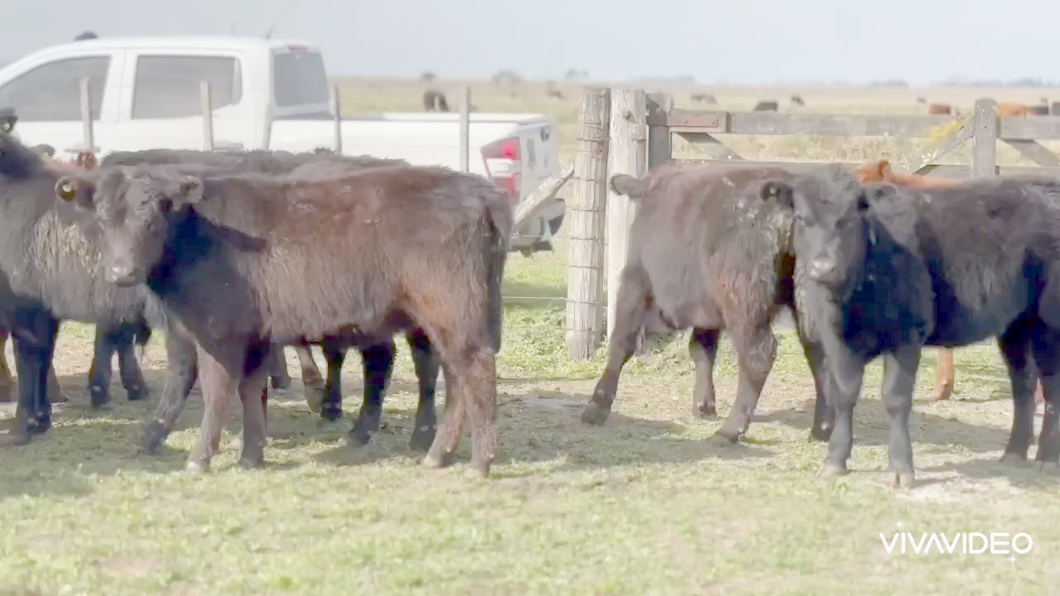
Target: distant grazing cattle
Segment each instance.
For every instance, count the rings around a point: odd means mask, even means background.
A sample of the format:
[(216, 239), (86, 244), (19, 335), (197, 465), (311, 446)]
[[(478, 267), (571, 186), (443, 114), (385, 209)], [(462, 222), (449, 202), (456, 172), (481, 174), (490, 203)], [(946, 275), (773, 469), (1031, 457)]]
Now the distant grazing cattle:
[(1033, 106), (1028, 106), (1028, 115), (1041, 116), (1049, 116), (1049, 105), (1035, 105)]
[[(609, 183), (614, 192), (628, 197), (638, 205), (629, 237), (628, 260), (618, 285), (616, 325), (609, 343), (606, 366), (580, 419), (587, 424), (604, 424), (611, 411), (621, 370), (634, 351), (638, 333), (654, 335), (692, 328), (689, 350), (696, 372), (692, 412), (695, 417), (712, 418), (717, 414), (712, 375), (721, 331), (725, 331), (733, 342), (741, 374), (737, 397), (726, 421), (716, 434), (734, 443), (747, 430), (776, 353), (776, 340), (770, 328), (771, 319), (782, 306), (794, 307), (798, 290), (792, 291), (796, 264), (790, 255), (791, 218), (774, 205), (762, 205), (757, 193), (767, 178), (785, 179), (792, 175), (782, 168), (725, 164), (717, 166), (664, 165), (651, 169), (644, 180), (617, 173)], [(823, 395), (821, 347), (801, 330), (812, 329), (795, 310), (801, 338), (818, 391), (811, 437), (827, 441), (833, 420)]]
[(690, 96), (691, 101), (697, 103), (704, 103), (712, 105), (717, 104), (715, 97), (711, 94), (707, 93), (695, 93)]
[(777, 101), (760, 101), (754, 106), (753, 111), (757, 112), (762, 111), (778, 111), (779, 106)]
[(997, 113), (999, 118), (1008, 118), (1027, 117), (1029, 113), (1029, 108), (1025, 105), (1014, 103), (999, 103), (997, 106)]
[(895, 486), (910, 487), (915, 479), (908, 426), (916, 374), (922, 346), (961, 347), (995, 337), (1010, 371), (1015, 418), (1003, 461), (1025, 461), (1034, 431), (1033, 365), (1026, 356), (1031, 353), (1043, 376), (1046, 404), (1037, 456), (1039, 470), (1060, 470), (1060, 419), (1060, 261), (1060, 180), (1053, 177), (995, 177), (968, 180), (948, 188), (912, 188), (881, 183), (862, 187), (848, 168), (832, 164), (797, 178), (765, 183), (761, 197), (791, 209), (795, 217), (794, 250), (798, 262), (807, 264), (812, 283), (805, 285), (832, 376), (835, 422), (822, 475), (845, 474), (852, 447), (853, 410), (861, 390), (865, 365), (880, 355), (884, 358), (882, 398), (890, 418), (889, 469)]
[(425, 111), (430, 112), (449, 112), (450, 110), (445, 96), (441, 91), (430, 89), (425, 91), (423, 97), (423, 103)]
[(928, 113), (932, 115), (950, 115), (954, 113), (953, 107), (948, 104), (933, 103), (928, 106)]
[[(887, 160), (864, 162), (854, 173), (860, 184), (887, 183), (910, 188), (947, 188), (959, 185), (962, 181), (948, 178), (936, 178), (911, 174), (895, 173)], [(940, 347), (936, 369), (936, 384), (931, 398), (936, 401), (947, 400), (951, 396), (954, 382), (954, 370), (953, 351)], [(1039, 379), (1035, 396), (1035, 403), (1044, 403), (1044, 389)]]
[(791, 103), (796, 106), (805, 106), (804, 100), (798, 95), (793, 95), (789, 98)]
[(917, 97), (915, 101), (917, 102), (915, 103), (919, 105), (923, 105), (927, 104), (927, 102), (926, 98), (922, 97)]
[(550, 88), (546, 90), (547, 97), (559, 99), (561, 100), (566, 98), (560, 89)]
[(103, 262), (107, 280), (121, 288), (145, 284), (197, 341), (200, 382), (206, 407), (198, 441), (188, 459), (190, 469), (207, 469), (218, 446), (227, 400), (238, 391), (243, 403), (243, 465), (263, 464), (266, 423), (264, 407), (265, 365), (271, 343), (288, 344), (356, 334), (366, 339), (391, 338), (398, 331), (422, 330), (444, 363), (449, 397), (446, 411), (424, 463), (438, 468), (452, 461), (465, 420), (472, 429), (472, 470), (485, 477), (497, 452), (495, 354), (501, 343), (501, 283), (512, 221), (508, 194), (485, 178), (440, 167), (386, 166), (361, 169), (338, 161), (306, 165), (288, 174), (227, 174), (203, 169), (196, 175), (167, 166), (102, 167), (96, 177), (70, 176), (55, 183), (56, 199), (82, 215), (81, 224), (99, 230), (104, 242)]

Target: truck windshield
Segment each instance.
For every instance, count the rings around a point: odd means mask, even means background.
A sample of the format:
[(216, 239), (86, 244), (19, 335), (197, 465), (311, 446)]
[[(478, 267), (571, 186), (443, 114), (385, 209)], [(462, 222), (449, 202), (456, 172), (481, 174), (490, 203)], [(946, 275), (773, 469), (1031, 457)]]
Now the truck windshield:
[(329, 100), (328, 82), (321, 54), (302, 51), (304, 52), (273, 52), (274, 100), (276, 107), (280, 108), (312, 104), (326, 104)]

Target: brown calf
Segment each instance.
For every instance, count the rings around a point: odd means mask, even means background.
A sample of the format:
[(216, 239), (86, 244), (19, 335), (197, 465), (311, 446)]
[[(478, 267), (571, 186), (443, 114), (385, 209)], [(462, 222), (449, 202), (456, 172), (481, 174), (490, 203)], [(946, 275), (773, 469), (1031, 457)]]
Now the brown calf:
[(511, 208), (504, 192), (484, 178), (439, 167), (386, 167), (359, 169), (336, 163), (286, 175), (201, 173), (193, 176), (167, 166), (102, 167), (97, 175), (60, 178), (54, 189), (60, 202), (74, 204), (83, 215), (80, 224), (103, 235), (103, 264), (108, 280), (122, 287), (144, 282), (198, 342), (199, 376), (206, 405), (198, 443), (188, 458), (190, 469), (206, 469), (218, 447), (226, 402), (233, 393), (241, 395), (244, 416), (243, 465), (263, 463), (265, 417), (261, 398), (270, 343), (288, 344), (356, 333), (367, 338), (389, 338), (401, 330), (422, 330), (444, 363), (449, 394), (445, 414), (424, 463), (438, 468), (452, 462), (466, 416), (472, 428), (472, 470), (485, 477), (497, 452), (495, 352), (500, 343), (499, 290), (512, 222)]
[[(941, 188), (950, 187), (960, 183), (960, 181), (943, 178), (935, 178), (911, 174), (895, 173), (887, 160), (863, 162), (854, 173), (860, 183), (871, 183), (884, 182), (899, 186), (915, 188)], [(947, 349), (939, 348), (939, 355), (936, 370), (936, 384), (932, 396), (932, 400), (948, 400), (952, 393), (954, 380), (953, 352)], [(1044, 392), (1040, 377), (1037, 383), (1035, 398), (1037, 404), (1044, 403)]]
[(619, 283), (616, 324), (608, 349), (607, 365), (582, 416), (583, 423), (603, 424), (611, 411), (621, 371), (633, 352), (638, 334), (642, 329), (649, 335), (692, 328), (689, 350), (696, 369), (693, 415), (704, 419), (716, 415), (712, 374), (721, 330), (728, 332), (737, 354), (740, 372), (737, 398), (724, 425), (715, 434), (735, 443), (747, 429), (775, 357), (776, 341), (770, 322), (782, 306), (791, 307), (818, 391), (811, 437), (827, 441), (835, 420), (823, 397), (822, 350), (812, 334), (815, 327), (795, 309), (796, 265), (791, 249), (792, 218), (777, 208), (775, 202), (760, 201), (762, 182), (774, 176), (787, 179), (792, 174), (779, 167), (719, 166), (666, 165), (653, 168), (643, 181), (626, 175), (613, 175), (610, 184), (614, 192), (628, 196), (638, 206), (630, 233), (628, 259)]

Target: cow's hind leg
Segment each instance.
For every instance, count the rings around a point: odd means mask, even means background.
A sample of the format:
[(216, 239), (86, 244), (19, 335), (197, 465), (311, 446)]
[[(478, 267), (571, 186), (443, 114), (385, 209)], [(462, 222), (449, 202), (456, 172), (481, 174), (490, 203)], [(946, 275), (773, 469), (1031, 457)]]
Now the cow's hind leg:
[(414, 450), (427, 451), (433, 442), (436, 434), (436, 392), (440, 363), (426, 335), (419, 331), (413, 331), (406, 334), (411, 351), (419, 386), (419, 402), (415, 420), (415, 427), (410, 440), (410, 448)]
[(312, 412), (319, 412), (326, 397), (327, 389), (323, 378), (315, 362), (308, 342), (301, 342), (292, 346), (300, 363), (301, 374), (306, 402)]
[(204, 403), (204, 412), (197, 442), (189, 455), (187, 466), (189, 471), (204, 472), (209, 469), (212, 457), (218, 451), (223, 427), (225, 413), (228, 402), (239, 390), (242, 381), (246, 348), (232, 345), (227, 347), (226, 354), (220, 359), (201, 347), (197, 346), (198, 367)]
[(350, 434), (358, 444), (366, 444), (379, 429), (381, 424), (382, 406), (383, 399), (391, 374), (396, 353), (395, 345), (391, 340), (374, 344), (360, 349), (363, 363), (364, 391), (362, 405), (356, 422)]
[(1026, 460), (1033, 433), (1034, 410), (1031, 385), (1035, 368), (1029, 360), (1028, 346), (1030, 337), (1030, 323), (1026, 317), (1020, 317), (998, 339), (998, 345), (1008, 369), (1013, 402), (1013, 422), (1009, 440), (1001, 460), (1005, 462), (1018, 463)]
[(605, 369), (594, 390), (591, 400), (581, 415), (582, 422), (590, 424), (603, 424), (610, 414), (616, 394), (619, 377), (622, 369), (635, 350), (638, 334), (642, 327), (648, 306), (647, 283), (642, 270), (636, 266), (628, 266), (622, 273), (618, 290), (615, 327), (608, 342), (608, 355)]
[(885, 355), (882, 396), (886, 410), (890, 418), (889, 457), (889, 471), (892, 475), (892, 486), (899, 488), (911, 488), (914, 480), (914, 472), (911, 441), (908, 428), (912, 405), (916, 374), (920, 359), (920, 346), (913, 345), (903, 347), (891, 354)]
[[(1040, 381), (1044, 388), (1045, 405), (1036, 458), (1036, 466), (1039, 470), (1053, 472), (1060, 471), (1060, 404), (1060, 330), (1052, 330), (1039, 322), (1031, 336), (1031, 345), (1035, 362), (1040, 373)], [(1033, 412), (1034, 406), (1032, 402), (1029, 406)]]
[(732, 338), (738, 356), (739, 378), (737, 398), (724, 425), (716, 432), (716, 436), (723, 437), (734, 444), (747, 431), (775, 357), (776, 341), (767, 321), (765, 325), (754, 326), (741, 333), (733, 333)]
[(251, 347), (247, 352), (244, 364), (244, 375), (239, 384), (239, 393), (243, 408), (243, 435), (240, 465), (249, 468), (260, 466), (264, 463), (264, 450), (267, 434), (266, 409), (268, 373), (268, 360), (273, 347), (269, 343), (263, 343)]
[(952, 394), (954, 382), (954, 366), (953, 351), (945, 348), (939, 348), (938, 353), (936, 369), (936, 380), (931, 399), (937, 401), (948, 400)]
[[(320, 405), (320, 415), (323, 420), (336, 421), (342, 419), (342, 399), (341, 378), (342, 370), (348, 347), (347, 343), (339, 339), (333, 338), (326, 338), (321, 344), (327, 366), (327, 380), (324, 386), (323, 399)], [(367, 394), (369, 383), (365, 375), (365, 390)]]
[(690, 355), (695, 367), (696, 375), (692, 413), (695, 418), (712, 419), (716, 417), (716, 407), (715, 390), (713, 382), (713, 376), (720, 330), (695, 328), (692, 333), (689, 344)]
[(268, 363), (268, 373), (271, 379), (271, 384), (274, 389), (285, 389), (289, 387), (291, 383), (291, 378), (288, 372), (284, 352), (284, 346), (281, 344), (275, 344), (270, 353)]

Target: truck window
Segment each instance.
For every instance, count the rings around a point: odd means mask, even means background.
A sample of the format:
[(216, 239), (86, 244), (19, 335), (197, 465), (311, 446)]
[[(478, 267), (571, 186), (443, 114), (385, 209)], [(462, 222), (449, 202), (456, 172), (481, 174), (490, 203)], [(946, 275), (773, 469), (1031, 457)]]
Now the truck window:
[(92, 118), (99, 119), (104, 89), (111, 60), (109, 55), (63, 59), (44, 64), (24, 73), (0, 87), (0, 105), (14, 107), (21, 121), (81, 121), (80, 102), (80, 79), (89, 78), (90, 106)]
[(291, 52), (281, 53), (273, 52), (274, 102), (277, 107), (286, 107), (313, 104), (327, 103), (330, 97), (327, 77), (321, 54), (314, 52)]
[(212, 110), (240, 103), (242, 92), (241, 70), (239, 61), (234, 57), (211, 56), (168, 56), (152, 55), (137, 57), (131, 116), (132, 119), (166, 118), (179, 118), (202, 115), (200, 84), (205, 79), (210, 85)]

